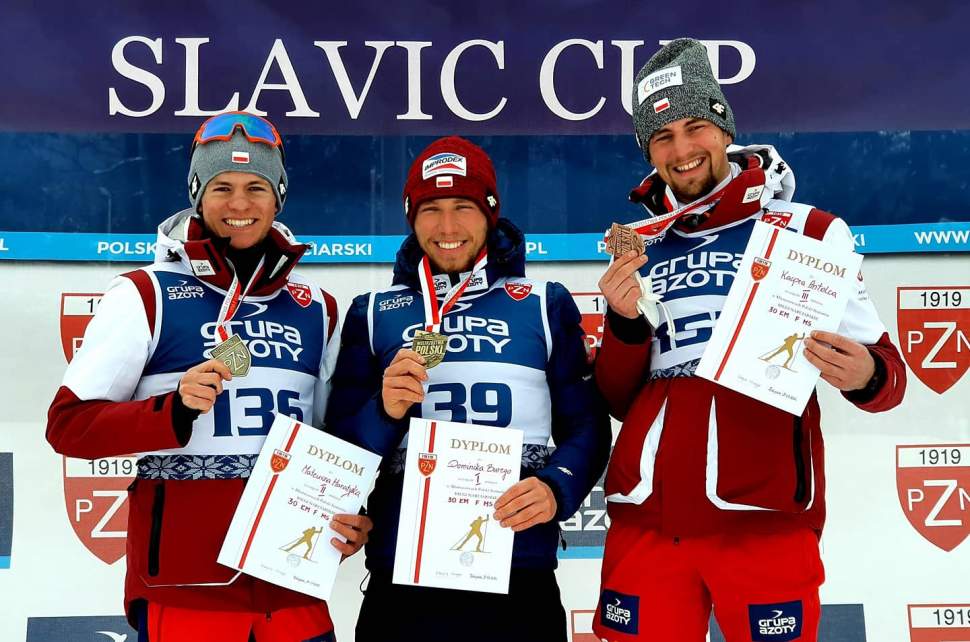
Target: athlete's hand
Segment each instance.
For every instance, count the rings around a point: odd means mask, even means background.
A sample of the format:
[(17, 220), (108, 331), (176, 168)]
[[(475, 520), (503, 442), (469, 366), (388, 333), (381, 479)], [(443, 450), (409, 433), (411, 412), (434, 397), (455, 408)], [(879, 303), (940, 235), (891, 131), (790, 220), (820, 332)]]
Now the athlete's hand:
[(622, 256), (615, 259), (599, 281), (598, 286), (609, 306), (618, 314), (624, 317), (632, 319), (637, 318), (640, 314), (636, 304), (642, 293), (635, 274), (647, 261), (646, 254), (637, 255), (633, 249)]
[(212, 408), (218, 395), (223, 391), (223, 381), (228, 381), (232, 379), (231, 373), (225, 363), (216, 359), (211, 359), (189, 369), (182, 377), (179, 382), (178, 389), (182, 402), (186, 407), (206, 413)]
[(353, 555), (368, 541), (368, 533), (373, 527), (373, 522), (368, 516), (356, 514), (335, 514), (330, 522), (331, 529), (345, 538), (346, 543), (335, 537), (330, 540), (332, 546), (342, 553), (344, 559)]
[(402, 419), (412, 404), (421, 402), (424, 398), (424, 391), (421, 383), (428, 379), (424, 358), (416, 352), (406, 348), (401, 348), (384, 371), (382, 389), (382, 399), (385, 412), (394, 419)]
[(804, 353), (807, 360), (820, 370), (823, 379), (841, 391), (850, 391), (865, 388), (875, 372), (875, 365), (873, 357), (865, 346), (846, 337), (835, 333), (822, 331), (813, 331), (810, 338), (805, 339)]
[(514, 532), (518, 532), (553, 519), (558, 507), (554, 494), (548, 485), (536, 477), (529, 477), (513, 485), (496, 500), (494, 517), (504, 527), (510, 527)]

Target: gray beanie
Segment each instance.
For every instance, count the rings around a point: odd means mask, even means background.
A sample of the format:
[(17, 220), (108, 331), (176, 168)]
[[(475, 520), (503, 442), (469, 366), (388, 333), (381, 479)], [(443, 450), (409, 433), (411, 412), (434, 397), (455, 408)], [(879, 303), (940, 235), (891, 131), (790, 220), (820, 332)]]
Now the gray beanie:
[(241, 131), (236, 131), (229, 141), (214, 140), (204, 144), (197, 145), (192, 155), (188, 176), (189, 197), (194, 208), (197, 212), (207, 184), (220, 173), (234, 171), (254, 174), (267, 180), (275, 193), (277, 204), (277, 211), (281, 210), (286, 197), (288, 181), (280, 149), (261, 142), (250, 142)]
[(734, 116), (713, 74), (704, 45), (695, 39), (681, 38), (672, 41), (651, 57), (636, 75), (633, 90), (633, 121), (638, 143), (649, 163), (649, 142), (652, 135), (659, 129), (672, 122), (686, 118), (698, 118), (710, 121), (732, 136), (736, 135)]

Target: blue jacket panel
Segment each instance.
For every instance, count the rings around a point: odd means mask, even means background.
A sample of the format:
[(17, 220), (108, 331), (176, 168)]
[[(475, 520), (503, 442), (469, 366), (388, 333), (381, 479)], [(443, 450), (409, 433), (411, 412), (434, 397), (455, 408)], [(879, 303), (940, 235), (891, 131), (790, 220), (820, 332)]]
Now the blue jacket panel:
[[(484, 281), (469, 289), (442, 321), (441, 332), (449, 338), (446, 361), (430, 370), (424, 403), (413, 405), (403, 420), (394, 420), (384, 412), (381, 394), (383, 372), (401, 347), (409, 347), (415, 331), (425, 324), (417, 267), (422, 254), (413, 235), (406, 240), (398, 253), (392, 288), (356, 297), (346, 315), (327, 418), (327, 431), (385, 457), (367, 509), (375, 524), (367, 547), (367, 564), (370, 569), (390, 570), (393, 565), (409, 417), (422, 417), (482, 425), (513, 426), (525, 432), (521, 478), (535, 475), (547, 483), (558, 500), (556, 519), (516, 534), (513, 567), (555, 568), (559, 521), (573, 515), (606, 467), (611, 439), (608, 415), (591, 378), (580, 314), (568, 291), (562, 284), (524, 279), (524, 237), (511, 223), (502, 218), (488, 238), (489, 258)], [(549, 448), (550, 437), (557, 448)]]

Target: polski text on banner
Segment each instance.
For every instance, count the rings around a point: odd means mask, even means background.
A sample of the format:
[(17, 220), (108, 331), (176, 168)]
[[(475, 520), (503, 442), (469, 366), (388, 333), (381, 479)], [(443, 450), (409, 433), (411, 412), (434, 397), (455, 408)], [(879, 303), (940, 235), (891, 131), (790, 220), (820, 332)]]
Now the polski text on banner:
[(511, 486), (519, 481), (522, 446), (522, 430), (411, 418), (402, 501), (393, 575), (393, 583), (496, 593), (508, 593), (514, 533), (511, 529), (501, 527), (493, 518), (495, 501)]
[(277, 414), (238, 506), (218, 558), (218, 562), (268, 582), (325, 600), (330, 597), (342, 555), (329, 541), (333, 537), (344, 539), (329, 527), (334, 514), (357, 514), (370, 488), (380, 461), (379, 456), (286, 416)]
[(696, 372), (700, 376), (796, 415), (802, 413), (817, 383), (819, 372), (803, 355), (804, 340), (814, 330), (837, 332), (850, 296), (855, 293), (862, 257), (852, 252), (835, 249), (817, 240), (758, 221), (754, 227), (736, 276)]

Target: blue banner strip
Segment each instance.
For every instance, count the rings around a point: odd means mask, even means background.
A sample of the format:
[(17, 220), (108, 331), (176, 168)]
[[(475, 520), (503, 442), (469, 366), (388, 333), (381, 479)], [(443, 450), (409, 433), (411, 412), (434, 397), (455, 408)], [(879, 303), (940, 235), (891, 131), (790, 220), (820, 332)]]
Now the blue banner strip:
[(603, 558), (604, 546), (571, 546), (564, 550), (558, 550), (558, 559), (599, 559)]
[(10, 560), (11, 560), (10, 556), (0, 556), (0, 569), (10, 569)]
[[(0, 260), (49, 261), (151, 262), (155, 251), (154, 235), (145, 234), (48, 233), (44, 232), (0, 232)], [(970, 252), (970, 222), (858, 226), (853, 228), (857, 251), (863, 254), (956, 252)], [(399, 235), (382, 236), (306, 236), (300, 238), (311, 246), (303, 260), (307, 263), (393, 263), (397, 251), (404, 237)], [(606, 259), (601, 234), (580, 233), (576, 234), (530, 234), (527, 241), (527, 258), (532, 261), (593, 261)]]

